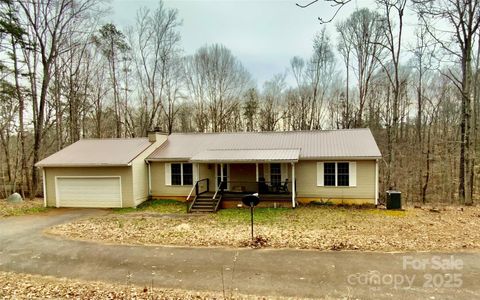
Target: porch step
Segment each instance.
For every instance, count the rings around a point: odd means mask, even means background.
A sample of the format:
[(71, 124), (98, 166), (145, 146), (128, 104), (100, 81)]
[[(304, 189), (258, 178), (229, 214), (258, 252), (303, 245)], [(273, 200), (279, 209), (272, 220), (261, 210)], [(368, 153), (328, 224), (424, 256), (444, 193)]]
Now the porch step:
[(212, 199), (212, 196), (205, 196), (201, 195), (196, 198), (194, 203), (192, 207), (191, 208), (190, 212), (214, 212), (217, 202), (217, 200)]

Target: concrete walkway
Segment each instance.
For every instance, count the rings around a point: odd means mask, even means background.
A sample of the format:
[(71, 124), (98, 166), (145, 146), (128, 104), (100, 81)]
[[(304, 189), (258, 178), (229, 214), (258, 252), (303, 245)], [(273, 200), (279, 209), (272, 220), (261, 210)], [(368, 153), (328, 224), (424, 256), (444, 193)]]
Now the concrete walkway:
[(320, 298), (324, 297), (339, 298), (349, 297), (363, 299), (403, 298), (408, 299), (469, 299), (480, 298), (480, 253), (420, 253), (407, 253), (329, 252), (295, 250), (195, 248), (106, 245), (95, 243), (66, 240), (43, 235), (42, 231), (48, 227), (82, 217), (107, 213), (102, 210), (75, 210), (61, 209), (42, 215), (14, 217), (0, 219), (0, 270), (45, 275), (151, 286), (181, 289), (226, 291), (227, 295), (234, 293), (279, 296)]

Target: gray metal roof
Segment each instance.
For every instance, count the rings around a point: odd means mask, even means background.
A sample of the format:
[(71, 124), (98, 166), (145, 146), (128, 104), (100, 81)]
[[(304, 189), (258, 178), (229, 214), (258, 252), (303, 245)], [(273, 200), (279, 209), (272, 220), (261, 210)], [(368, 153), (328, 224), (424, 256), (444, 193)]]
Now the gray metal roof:
[(372, 134), (369, 129), (350, 129), (345, 130), (305, 131), (271, 132), (214, 133), (175, 133), (170, 135), (167, 140), (149, 156), (147, 160), (189, 160), (204, 151), (209, 150), (249, 150), (300, 149), (299, 159), (303, 160), (314, 159), (373, 159), (380, 158), (381, 154)]
[(35, 165), (38, 167), (70, 167), (109, 166), (127, 166), (137, 156), (152, 144), (147, 138), (127, 138), (123, 139), (86, 139), (80, 140), (42, 160)]
[(209, 150), (202, 151), (194, 155), (190, 160), (192, 162), (202, 162), (206, 163), (213, 162), (297, 162), (299, 158), (300, 149), (215, 149)]

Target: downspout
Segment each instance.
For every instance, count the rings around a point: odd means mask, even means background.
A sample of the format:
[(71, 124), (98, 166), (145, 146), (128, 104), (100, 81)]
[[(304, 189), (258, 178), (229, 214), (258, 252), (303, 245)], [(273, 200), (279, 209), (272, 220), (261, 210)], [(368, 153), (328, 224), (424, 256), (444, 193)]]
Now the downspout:
[(291, 164), (292, 168), (292, 208), (295, 208), (296, 206), (296, 192), (295, 181), (296, 183), (295, 174), (295, 163), (292, 162)]
[(147, 160), (145, 160), (146, 163), (148, 167), (148, 197), (150, 198), (152, 196), (151, 187), (151, 166), (149, 161)]
[(44, 203), (44, 207), (47, 207), (47, 198), (45, 197), (47, 197), (46, 193), (47, 195), (46, 184), (46, 175), (45, 168), (42, 168), (43, 184), (43, 193)]
[(375, 205), (378, 205), (378, 201), (379, 185), (379, 172), (378, 163), (378, 159), (376, 159), (375, 162)]

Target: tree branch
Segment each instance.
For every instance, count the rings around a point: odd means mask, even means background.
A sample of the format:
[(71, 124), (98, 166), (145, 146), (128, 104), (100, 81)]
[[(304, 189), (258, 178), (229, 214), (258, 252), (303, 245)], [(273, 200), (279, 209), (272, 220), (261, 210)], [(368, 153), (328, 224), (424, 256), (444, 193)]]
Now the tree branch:
[[(344, 5), (345, 5), (352, 1), (353, 0), (324, 0), (324, 2), (331, 2), (330, 6), (333, 7), (337, 7), (333, 15), (330, 19), (326, 20), (325, 20), (320, 17), (318, 17), (318, 21), (319, 20), (321, 24), (324, 24), (332, 22), (335, 18)], [(301, 8), (306, 8), (318, 2), (320, 0), (314, 0), (304, 5), (302, 5), (298, 3), (295, 5)]]

